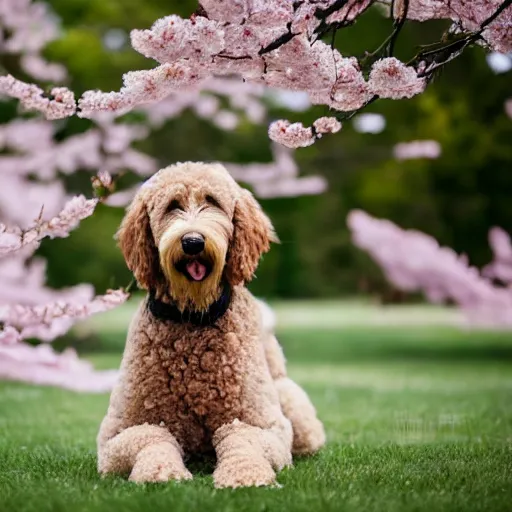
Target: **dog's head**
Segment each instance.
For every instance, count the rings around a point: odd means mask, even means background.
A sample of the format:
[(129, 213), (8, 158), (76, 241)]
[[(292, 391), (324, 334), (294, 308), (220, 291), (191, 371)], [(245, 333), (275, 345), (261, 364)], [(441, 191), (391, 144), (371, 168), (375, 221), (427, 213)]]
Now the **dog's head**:
[(159, 299), (172, 299), (181, 310), (205, 311), (220, 295), (224, 279), (232, 286), (250, 281), (256, 269), (261, 255), (269, 250), (270, 242), (277, 240), (270, 221), (250, 192), (239, 187), (223, 166), (218, 164), (182, 163), (161, 170), (142, 187), (128, 209), (117, 235), (119, 244), (128, 266), (142, 288), (153, 291)]

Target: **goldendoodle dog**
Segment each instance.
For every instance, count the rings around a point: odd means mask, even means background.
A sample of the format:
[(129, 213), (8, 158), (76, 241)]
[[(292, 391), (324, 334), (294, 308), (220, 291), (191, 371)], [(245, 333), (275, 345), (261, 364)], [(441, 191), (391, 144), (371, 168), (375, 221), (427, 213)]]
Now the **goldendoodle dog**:
[(182, 163), (161, 170), (142, 187), (129, 208), (118, 232), (118, 241), (127, 263), (141, 287), (149, 292), (130, 325), (118, 383), (112, 393), (109, 408), (98, 433), (98, 466), (101, 473), (125, 473), (134, 482), (159, 482), (193, 478), (183, 462), (188, 455), (215, 452), (216, 464), (213, 476), (216, 487), (256, 486), (274, 484), (277, 471), (292, 463), (292, 454), (312, 454), (325, 443), (324, 430), (306, 393), (287, 376), (282, 350), (273, 334), (263, 325), (261, 305), (244, 286), (253, 276), (261, 256), (276, 239), (272, 225), (252, 195), (238, 185), (220, 164)]

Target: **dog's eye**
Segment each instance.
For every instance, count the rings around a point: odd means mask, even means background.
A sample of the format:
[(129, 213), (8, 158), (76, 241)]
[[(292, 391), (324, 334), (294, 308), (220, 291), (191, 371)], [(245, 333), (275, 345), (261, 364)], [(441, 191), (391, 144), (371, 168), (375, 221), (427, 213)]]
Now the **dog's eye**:
[(167, 213), (170, 213), (178, 211), (183, 211), (183, 207), (181, 205), (178, 200), (172, 200), (169, 204), (167, 208)]
[(205, 201), (212, 206), (213, 206), (217, 208), (222, 209), (222, 208), (219, 203), (214, 197), (210, 195), (206, 195), (205, 197)]

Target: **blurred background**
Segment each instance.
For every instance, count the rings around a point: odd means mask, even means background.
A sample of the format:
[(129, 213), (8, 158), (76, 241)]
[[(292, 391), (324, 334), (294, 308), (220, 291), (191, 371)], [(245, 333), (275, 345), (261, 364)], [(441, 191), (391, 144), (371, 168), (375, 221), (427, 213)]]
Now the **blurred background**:
[[(473, 48), (444, 68), (424, 94), (404, 101), (381, 100), (371, 105), (364, 113), (379, 114), (365, 123), (357, 118), (344, 123), (341, 134), (325, 137), (312, 146), (294, 153), (301, 175), (324, 175), (329, 188), (321, 195), (260, 199), (275, 225), (282, 242), (264, 258), (251, 288), (258, 296), (269, 298), (318, 298), (350, 296), (364, 291), (385, 301), (404, 299), (392, 291), (371, 259), (352, 245), (346, 223), (347, 211), (358, 207), (377, 217), (388, 218), (407, 228), (413, 227), (436, 237), (442, 243), (468, 255), (471, 262), (479, 267), (492, 259), (486, 235), (490, 226), (497, 225), (509, 230), (512, 225), (512, 121), (507, 115), (503, 104), (512, 93), (511, 57), (496, 54), (490, 57), (482, 48)], [(62, 36), (45, 47), (44, 54), (49, 60), (60, 62), (68, 68), (70, 88), (78, 95), (88, 89), (119, 90), (123, 72), (153, 67), (152, 61), (141, 56), (130, 47), (129, 31), (134, 28), (148, 28), (156, 19), (172, 12), (187, 16), (196, 9), (196, 1), (120, 0), (53, 0), (49, 2), (62, 27)], [(163, 124), (134, 146), (157, 159), (159, 167), (182, 160), (216, 160), (228, 162), (269, 162), (272, 158), (266, 123), (256, 124), (242, 118), (235, 130), (222, 130), (188, 110)], [(98, 290), (126, 285), (131, 279), (112, 238), (124, 209), (103, 207), (68, 239), (45, 242), (39, 252), (48, 259), (48, 285), (60, 287), (83, 282), (93, 283)], [(343, 55), (363, 55), (368, 49), (377, 48), (389, 33), (389, 24), (378, 9), (369, 9), (361, 22), (339, 32), (335, 44)], [(309, 108), (301, 95), (285, 95), (279, 102), (268, 100), (269, 120), (283, 117), (309, 124), (320, 115), (327, 115), (327, 108)], [(420, 44), (435, 41), (449, 22), (408, 23), (399, 38), (398, 57), (410, 58)], [(392, 152), (396, 144), (421, 139), (436, 140), (440, 146), (440, 157), (397, 160)], [(65, 123), (57, 135), (61, 138), (89, 129), (90, 121), (74, 118)], [(89, 172), (66, 177), (69, 190), (90, 193)], [(0, 102), (0, 122), (11, 118), (13, 105)]]

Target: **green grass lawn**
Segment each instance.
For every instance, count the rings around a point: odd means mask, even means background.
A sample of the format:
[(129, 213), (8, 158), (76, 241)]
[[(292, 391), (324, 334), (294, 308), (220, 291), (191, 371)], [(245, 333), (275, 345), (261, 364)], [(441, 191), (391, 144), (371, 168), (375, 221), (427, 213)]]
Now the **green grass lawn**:
[[(143, 485), (138, 486), (116, 477), (100, 479), (96, 472), (95, 436), (108, 402), (108, 395), (78, 394), (57, 389), (10, 383), (0, 383), (0, 510), (5, 511), (167, 511), (246, 511), (287, 510), (398, 511), (512, 510), (512, 338), (511, 334), (463, 332), (450, 325), (454, 315), (439, 310), (415, 308), (392, 309), (392, 318), (405, 318), (401, 326), (382, 319), (382, 313), (371, 306), (339, 303), (310, 305), (304, 304), (276, 305), (281, 320), (279, 334), (288, 357), (290, 374), (308, 390), (326, 427), (329, 445), (315, 457), (296, 460), (293, 468), (283, 471), (278, 478), (282, 488), (265, 489), (214, 490), (210, 468), (197, 465), (193, 482)], [(120, 359), (126, 322), (133, 307), (129, 306), (89, 322), (77, 331), (92, 337), (81, 351), (99, 367), (115, 367)]]

